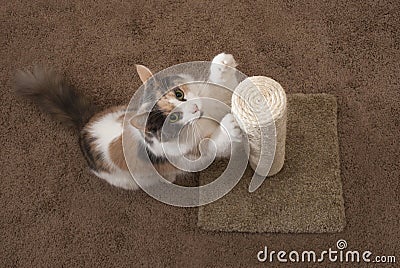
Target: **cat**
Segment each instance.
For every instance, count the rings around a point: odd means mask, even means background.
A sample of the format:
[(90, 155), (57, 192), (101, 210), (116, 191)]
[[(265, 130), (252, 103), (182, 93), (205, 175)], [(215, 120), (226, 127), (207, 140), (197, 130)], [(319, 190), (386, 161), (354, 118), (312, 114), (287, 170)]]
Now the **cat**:
[[(140, 79), (144, 85), (144, 95), (139, 108), (129, 120), (129, 134), (124, 136), (124, 144), (132, 157), (128, 158), (129, 164), (124, 156), (122, 136), (124, 119), (129, 111), (126, 105), (112, 107), (97, 113), (97, 108), (84, 96), (78, 94), (74, 88), (65, 81), (64, 77), (57, 75), (52, 69), (35, 66), (32, 71), (18, 71), (15, 80), (15, 94), (30, 98), (43, 110), (65, 125), (73, 127), (79, 132), (79, 145), (91, 171), (98, 177), (105, 180), (110, 184), (128, 190), (136, 190), (140, 187), (152, 186), (159, 181), (150, 176), (148, 172), (152, 165), (158, 173), (169, 182), (175, 181), (177, 175), (184, 173), (191, 169), (178, 168), (170, 162), (168, 156), (177, 159), (195, 159), (199, 157), (201, 149), (199, 145), (204, 138), (209, 139), (208, 143), (204, 143), (203, 151), (211, 150), (216, 147), (216, 157), (228, 157), (230, 152), (230, 139), (239, 140), (241, 136), (241, 131), (233, 115), (229, 113), (220, 114), (221, 110), (202, 102), (202, 97), (216, 98), (229, 106), (232, 92), (225, 90), (221, 90), (212, 85), (200, 88), (189, 84), (184, 84), (165, 90), (166, 86), (183, 81), (183, 76), (178, 75), (164, 78), (161, 82), (153, 78), (153, 74), (150, 69), (142, 65), (136, 65), (136, 69)], [(236, 62), (232, 55), (223, 53), (214, 57), (210, 70), (209, 82), (233, 88), (239, 83), (234, 75)], [(141, 112), (151, 99), (156, 100), (154, 107), (146, 112)], [(221, 118), (220, 122), (209, 120), (204, 115), (215, 116)], [(175, 132), (179, 128), (185, 139), (181, 141), (182, 137)], [(171, 127), (170, 131), (162, 127), (167, 122)], [(150, 161), (145, 161), (146, 155)], [(134, 175), (134, 180), (130, 172)]]

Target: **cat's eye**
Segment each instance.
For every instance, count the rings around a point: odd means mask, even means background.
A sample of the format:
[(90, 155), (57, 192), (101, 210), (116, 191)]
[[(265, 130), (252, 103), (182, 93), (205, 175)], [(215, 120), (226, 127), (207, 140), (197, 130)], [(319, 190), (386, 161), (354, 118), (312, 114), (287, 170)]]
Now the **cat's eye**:
[(171, 115), (170, 113), (169, 119), (171, 123), (174, 123), (178, 121), (180, 117), (180, 114), (178, 113), (172, 113)]
[(184, 99), (184, 93), (181, 89), (177, 88), (174, 90), (176, 98), (181, 101), (185, 100)]

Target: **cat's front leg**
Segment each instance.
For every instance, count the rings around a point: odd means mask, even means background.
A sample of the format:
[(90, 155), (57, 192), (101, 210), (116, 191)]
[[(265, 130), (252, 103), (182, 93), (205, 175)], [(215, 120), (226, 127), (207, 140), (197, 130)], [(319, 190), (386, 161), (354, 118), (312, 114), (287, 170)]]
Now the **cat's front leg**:
[(231, 74), (234, 73), (235, 69), (238, 65), (232, 54), (221, 53), (219, 54), (213, 58), (210, 70), (210, 80), (216, 82), (221, 81), (225, 81), (229, 78), (231, 78)]
[(232, 54), (221, 53), (214, 57), (211, 63), (209, 81), (216, 84), (229, 89), (233, 91), (238, 84), (238, 80), (236, 76), (237, 69), (236, 71), (237, 64)]
[[(221, 122), (220, 126), (219, 126), (211, 137), (211, 139), (217, 147), (217, 157), (230, 157), (231, 141), (237, 142), (241, 140), (242, 133), (240, 128), (238, 124), (233, 115), (229, 113), (225, 115)], [(210, 146), (214, 146), (211, 143)]]
[[(210, 74), (208, 80), (208, 85), (202, 88), (200, 95), (200, 97), (205, 97), (213, 100), (205, 100), (202, 101), (205, 114), (219, 121), (227, 114), (228, 110), (230, 110), (232, 94), (239, 82), (237, 76), (237, 71), (235, 68), (237, 64), (234, 58), (231, 54), (221, 53), (214, 57), (210, 66)], [(218, 101), (211, 101), (216, 100)]]

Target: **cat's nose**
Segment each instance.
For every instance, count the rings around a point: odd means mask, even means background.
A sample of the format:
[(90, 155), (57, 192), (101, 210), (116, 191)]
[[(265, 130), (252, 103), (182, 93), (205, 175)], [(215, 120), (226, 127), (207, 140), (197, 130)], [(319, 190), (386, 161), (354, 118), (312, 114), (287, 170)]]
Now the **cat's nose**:
[(195, 113), (199, 111), (199, 109), (197, 105), (198, 104), (194, 104), (193, 109), (193, 113)]

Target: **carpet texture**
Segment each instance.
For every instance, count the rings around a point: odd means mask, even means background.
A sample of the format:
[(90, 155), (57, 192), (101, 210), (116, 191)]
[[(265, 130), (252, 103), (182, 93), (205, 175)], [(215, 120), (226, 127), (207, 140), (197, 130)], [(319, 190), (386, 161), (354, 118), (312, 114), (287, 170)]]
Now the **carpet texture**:
[[(336, 117), (337, 107), (335, 96), (326, 94), (293, 94), (287, 96), (288, 102), (286, 152), (286, 157), (284, 168), (276, 175), (268, 178), (254, 193), (248, 193), (248, 187), (254, 172), (249, 166), (234, 189), (225, 196), (217, 201), (199, 208), (198, 221), (198, 226), (206, 230), (223, 231), (259, 232), (312, 233), (337, 232), (342, 231), (345, 224), (344, 205), (340, 175)], [(227, 161), (218, 161), (204, 171), (200, 173), (200, 184), (204, 185), (219, 177), (227, 166)]]
[[(274, 250), (306, 249), (323, 250), (335, 246), (337, 239), (346, 239), (350, 248), (367, 249), (377, 254), (394, 254), (399, 249), (400, 233), (399, 141), (400, 131), (400, 1), (360, 1), (308, 1), (304, 0), (260, 1), (177, 1), (35, 0), (0, 1), (0, 145), (0, 267), (70, 267), (75, 266), (98, 267), (138, 267), (253, 267), (258, 265), (256, 254), (265, 245)], [(210, 59), (222, 50), (234, 54), (241, 70), (249, 76), (264, 75), (276, 79), (288, 93), (329, 93), (337, 97), (340, 164), (347, 223), (343, 232), (338, 234), (244, 234), (204, 231), (197, 227), (197, 209), (176, 208), (157, 202), (142, 192), (128, 192), (114, 188), (90, 174), (77, 144), (77, 137), (42, 113), (29, 102), (15, 97), (11, 92), (12, 77), (16, 69), (40, 62), (46, 63), (65, 73), (78, 90), (89, 96), (101, 107), (127, 103), (140, 84), (133, 64), (145, 64), (155, 71), (182, 62)], [(324, 267), (337, 267), (337, 263), (324, 263)], [(372, 265), (360, 263), (359, 267)], [(188, 182), (195, 184), (195, 177)]]

